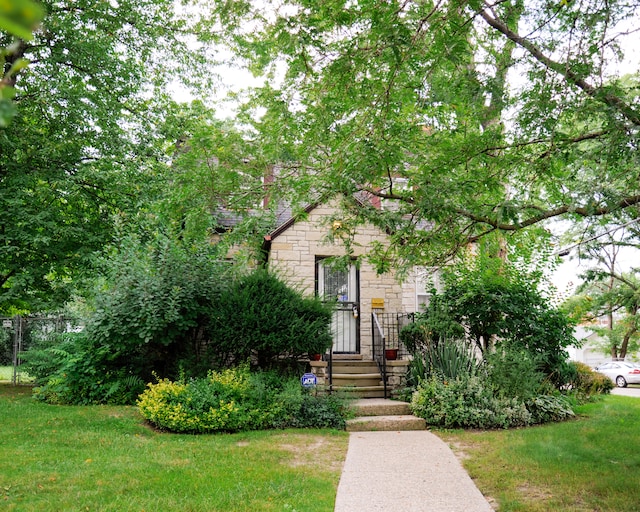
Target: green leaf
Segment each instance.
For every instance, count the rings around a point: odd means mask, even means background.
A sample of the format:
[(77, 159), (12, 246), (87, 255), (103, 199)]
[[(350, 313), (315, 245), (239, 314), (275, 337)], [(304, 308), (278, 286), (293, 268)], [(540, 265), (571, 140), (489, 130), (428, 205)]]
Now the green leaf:
[(14, 105), (11, 101), (3, 98), (0, 102), (0, 128), (7, 128), (10, 124), (16, 113), (16, 109)]

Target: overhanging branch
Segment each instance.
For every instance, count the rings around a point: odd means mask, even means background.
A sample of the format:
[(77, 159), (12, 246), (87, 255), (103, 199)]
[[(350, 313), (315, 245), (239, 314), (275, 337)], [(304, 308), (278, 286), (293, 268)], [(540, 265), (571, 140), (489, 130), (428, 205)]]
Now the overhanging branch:
[(490, 26), (524, 49), (538, 61), (546, 67), (562, 76), (569, 82), (575, 85), (583, 91), (589, 96), (597, 100), (602, 101), (622, 114), (625, 118), (636, 126), (640, 126), (640, 115), (619, 97), (610, 93), (606, 93), (603, 89), (595, 87), (570, 69), (569, 66), (553, 60), (544, 54), (541, 49), (528, 40), (512, 30), (500, 19), (492, 16), (489, 12), (491, 6), (485, 2), (486, 9), (480, 11), (479, 14)]

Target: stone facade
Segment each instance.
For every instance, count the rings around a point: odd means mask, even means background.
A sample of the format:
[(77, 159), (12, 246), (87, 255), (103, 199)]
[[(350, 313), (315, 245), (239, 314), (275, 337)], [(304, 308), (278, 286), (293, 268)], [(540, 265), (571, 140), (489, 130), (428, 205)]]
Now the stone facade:
[[(284, 226), (270, 237), (269, 266), (277, 271), (287, 282), (308, 294), (316, 293), (317, 265), (318, 260), (326, 257), (346, 255), (342, 243), (331, 243), (327, 241), (332, 229), (326, 220), (335, 217), (337, 209), (329, 205), (319, 205), (309, 211), (308, 215), (305, 219)], [(364, 358), (371, 358), (371, 314), (374, 307), (390, 312), (411, 312), (416, 310), (416, 278), (409, 278), (402, 285), (393, 274), (378, 275), (373, 267), (364, 257), (373, 241), (384, 242), (387, 238), (386, 234), (374, 226), (363, 226), (358, 228), (353, 245), (353, 256), (359, 259), (359, 314), (360, 352)]]

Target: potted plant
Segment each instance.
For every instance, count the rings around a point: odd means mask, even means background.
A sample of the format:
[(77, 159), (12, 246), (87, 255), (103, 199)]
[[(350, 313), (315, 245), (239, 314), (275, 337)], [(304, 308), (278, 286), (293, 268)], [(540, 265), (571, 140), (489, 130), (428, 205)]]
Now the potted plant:
[(397, 360), (398, 354), (398, 350), (399, 349), (396, 348), (392, 349), (385, 349), (385, 358), (388, 360)]
[(322, 354), (318, 354), (320, 353), (316, 354), (311, 354), (310, 359), (313, 361), (320, 361), (322, 358)]

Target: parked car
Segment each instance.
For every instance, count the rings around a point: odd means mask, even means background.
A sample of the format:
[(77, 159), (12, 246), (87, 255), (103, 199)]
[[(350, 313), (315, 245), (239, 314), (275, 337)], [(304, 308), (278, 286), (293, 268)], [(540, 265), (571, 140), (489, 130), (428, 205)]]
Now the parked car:
[(614, 361), (601, 364), (593, 369), (598, 372), (603, 374), (610, 378), (618, 387), (625, 387), (629, 384), (640, 384), (640, 365), (633, 363), (621, 361)]

